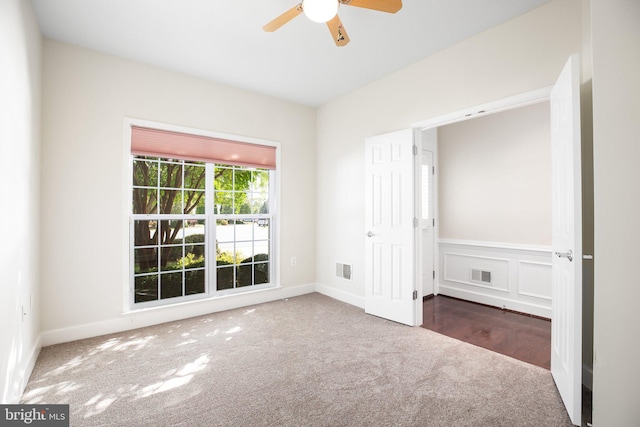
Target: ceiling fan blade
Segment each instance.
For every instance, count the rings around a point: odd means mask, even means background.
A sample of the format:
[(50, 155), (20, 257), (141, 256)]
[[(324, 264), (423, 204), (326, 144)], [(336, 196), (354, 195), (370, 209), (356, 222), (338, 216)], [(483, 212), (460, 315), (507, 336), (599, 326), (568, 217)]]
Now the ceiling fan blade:
[(344, 46), (349, 43), (350, 40), (346, 31), (337, 13), (336, 16), (326, 23), (328, 28), (331, 33), (335, 43), (338, 46)]
[(379, 11), (391, 13), (395, 13), (402, 8), (402, 0), (339, 0), (341, 4), (358, 7), (370, 9)]
[(263, 26), (263, 30), (267, 32), (272, 32), (278, 29), (302, 13), (302, 7), (301, 2), (276, 18)]

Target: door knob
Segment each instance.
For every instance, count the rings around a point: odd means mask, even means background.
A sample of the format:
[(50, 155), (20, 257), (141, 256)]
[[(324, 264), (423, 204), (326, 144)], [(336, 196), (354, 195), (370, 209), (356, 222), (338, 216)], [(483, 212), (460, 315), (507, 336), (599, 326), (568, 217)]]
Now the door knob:
[(374, 235), (375, 234), (371, 232), (373, 231), (368, 231), (367, 236), (368, 237), (373, 237)]
[(573, 259), (573, 254), (572, 250), (567, 251), (569, 252), (563, 253), (559, 252), (555, 252), (555, 255), (559, 257), (560, 258), (567, 258), (571, 263)]

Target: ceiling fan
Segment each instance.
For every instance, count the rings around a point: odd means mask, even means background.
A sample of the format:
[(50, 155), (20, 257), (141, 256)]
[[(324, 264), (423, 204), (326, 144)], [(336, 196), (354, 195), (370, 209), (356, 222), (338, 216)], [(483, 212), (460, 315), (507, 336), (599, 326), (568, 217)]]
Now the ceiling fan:
[(369, 9), (390, 13), (395, 13), (402, 8), (402, 0), (301, 0), (299, 3), (262, 27), (265, 32), (272, 32), (278, 29), (299, 15), (304, 12), (307, 17), (315, 22), (326, 23), (337, 47), (338, 46), (345, 46), (350, 40), (342, 23), (338, 15), (338, 10), (341, 5), (352, 6)]

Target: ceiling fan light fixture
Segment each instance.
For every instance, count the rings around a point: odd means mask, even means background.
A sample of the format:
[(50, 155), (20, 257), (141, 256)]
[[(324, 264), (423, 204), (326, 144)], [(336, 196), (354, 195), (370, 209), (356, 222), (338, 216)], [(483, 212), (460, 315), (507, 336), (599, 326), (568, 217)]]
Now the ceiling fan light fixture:
[(302, 0), (302, 7), (303, 11), (308, 18), (314, 22), (325, 23), (335, 17), (338, 11), (339, 5), (339, 0)]

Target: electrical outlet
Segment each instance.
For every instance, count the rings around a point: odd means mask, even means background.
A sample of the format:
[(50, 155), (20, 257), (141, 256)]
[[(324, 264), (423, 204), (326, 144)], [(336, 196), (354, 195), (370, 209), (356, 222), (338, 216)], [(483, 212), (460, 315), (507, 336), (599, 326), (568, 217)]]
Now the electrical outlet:
[(291, 267), (295, 267), (297, 264), (297, 260), (295, 256), (294, 256), (292, 257), (291, 258)]

